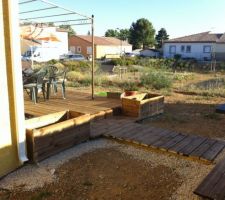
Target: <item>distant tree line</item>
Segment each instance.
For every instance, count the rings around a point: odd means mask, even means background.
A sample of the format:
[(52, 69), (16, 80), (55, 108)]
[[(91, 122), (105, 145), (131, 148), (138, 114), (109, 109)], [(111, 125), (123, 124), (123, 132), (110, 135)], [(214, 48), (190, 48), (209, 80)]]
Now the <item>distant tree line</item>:
[(130, 44), (132, 44), (134, 49), (139, 49), (143, 48), (155, 47), (159, 49), (161, 48), (164, 41), (169, 39), (169, 36), (165, 28), (161, 28), (155, 36), (155, 30), (152, 24), (148, 19), (142, 18), (137, 20), (137, 21), (132, 23), (130, 29), (108, 29), (105, 33), (105, 37), (115, 37), (122, 40), (128, 40)]

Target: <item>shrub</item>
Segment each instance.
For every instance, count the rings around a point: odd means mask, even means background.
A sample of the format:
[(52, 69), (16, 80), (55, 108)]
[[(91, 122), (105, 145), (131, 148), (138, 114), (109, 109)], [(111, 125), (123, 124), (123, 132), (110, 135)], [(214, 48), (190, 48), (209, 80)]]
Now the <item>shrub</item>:
[(46, 63), (49, 65), (53, 65), (57, 63), (58, 63), (58, 61), (54, 59), (51, 60)]
[(162, 72), (161, 72), (151, 71), (153, 72), (145, 73), (141, 76), (141, 82), (144, 87), (151, 87), (158, 90), (165, 88), (171, 88), (172, 84), (172, 80), (171, 77)]
[(78, 82), (84, 79), (85, 76), (81, 73), (79, 72), (74, 71), (70, 71), (69, 73), (68, 71), (67, 78), (69, 81), (77, 81)]

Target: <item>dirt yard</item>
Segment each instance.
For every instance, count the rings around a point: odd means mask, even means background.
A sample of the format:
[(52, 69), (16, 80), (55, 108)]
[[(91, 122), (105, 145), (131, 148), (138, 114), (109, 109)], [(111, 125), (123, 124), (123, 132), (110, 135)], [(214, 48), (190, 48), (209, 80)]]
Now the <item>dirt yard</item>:
[(202, 96), (186, 95), (175, 93), (171, 94), (173, 95), (165, 97), (165, 113), (158, 118), (153, 120), (149, 120), (143, 123), (149, 124), (148, 123), (154, 126), (160, 127), (180, 132), (184, 133), (201, 135), (210, 137), (215, 138), (225, 139), (225, 115), (215, 113), (215, 109), (217, 105), (225, 103), (225, 98), (217, 97), (206, 97)]
[[(111, 200), (118, 199), (131, 200), (144, 199), (142, 200), (157, 199), (164, 200), (175, 199), (179, 200), (188, 199), (194, 199), (198, 198), (192, 192), (202, 179), (209, 171), (214, 166), (191, 161), (166, 154), (162, 154), (131, 146), (107, 140), (98, 140), (82, 144), (69, 150), (68, 153), (56, 156), (39, 164), (39, 166), (28, 166), (27, 169), (19, 171), (0, 181), (0, 200), (66, 200), (72, 199), (81, 200)], [(55, 171), (51, 168), (51, 176), (54, 177), (51, 183), (46, 183), (41, 188), (36, 182), (45, 181), (45, 177), (40, 175), (40, 171), (29, 173), (32, 168), (37, 168), (42, 171), (47, 168), (46, 162), (53, 166), (52, 163), (59, 159), (61, 163), (66, 154), (70, 155), (82, 151), (86, 148), (89, 148), (90, 152), (86, 152), (66, 162), (58, 167), (54, 167)], [(24, 183), (19, 179), (25, 179)], [(35, 179), (39, 176), (38, 181)]]

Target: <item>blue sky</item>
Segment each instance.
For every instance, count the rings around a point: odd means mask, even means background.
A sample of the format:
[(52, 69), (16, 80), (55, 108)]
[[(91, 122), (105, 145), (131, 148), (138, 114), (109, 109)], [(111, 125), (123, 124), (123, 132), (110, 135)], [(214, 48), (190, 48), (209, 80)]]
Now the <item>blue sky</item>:
[[(95, 34), (100, 36), (104, 34), (107, 29), (125, 28), (129, 28), (132, 22), (133, 22), (140, 18), (146, 18), (151, 21), (157, 32), (162, 27), (166, 28), (167, 31), (171, 38), (187, 35), (189, 34), (207, 31), (220, 32), (225, 32), (224, 19), (225, 21), (225, 0), (113, 0), (109, 1), (105, 0), (91, 0), (87, 1), (81, 0), (50, 0), (53, 2), (76, 11), (90, 16), (94, 13), (95, 17)], [(76, 26), (74, 28), (78, 34), (86, 34), (91, 27), (84, 27)]]

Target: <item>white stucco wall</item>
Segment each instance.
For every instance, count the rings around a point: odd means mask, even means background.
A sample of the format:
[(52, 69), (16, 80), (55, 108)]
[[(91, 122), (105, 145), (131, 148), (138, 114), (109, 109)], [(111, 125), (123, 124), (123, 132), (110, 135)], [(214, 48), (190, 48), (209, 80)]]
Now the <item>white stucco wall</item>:
[[(44, 32), (48, 33), (52, 33), (59, 41), (44, 41), (40, 40), (38, 41), (42, 44), (36, 47), (32, 47), (35, 52), (34, 53), (34, 57), (33, 59), (38, 62), (43, 62), (48, 61), (52, 59), (59, 59), (60, 57), (60, 55), (67, 54), (68, 52), (68, 32), (58, 32), (55, 27), (48, 27), (43, 29), (46, 31)], [(41, 55), (37, 57), (35, 55)], [(29, 47), (28, 50), (30, 49)]]
[(225, 53), (225, 44), (216, 44), (216, 48), (215, 46), (216, 52), (221, 53)]
[(132, 46), (122, 46), (122, 49), (121, 46), (105, 46), (97, 45), (96, 48), (96, 58), (99, 59), (107, 55), (120, 55), (121, 53), (121, 49), (122, 51), (122, 53), (127, 52), (132, 52)]
[[(195, 58), (198, 60), (204, 60), (204, 58), (206, 58), (210, 59), (211, 57), (211, 53), (204, 53), (203, 49), (205, 45), (206, 46), (211, 46), (212, 50), (214, 48), (215, 50), (216, 46), (217, 45), (210, 43), (165, 43), (163, 47), (163, 56), (166, 58), (173, 58), (175, 54), (179, 54), (184, 58)], [(176, 52), (173, 54), (171, 54), (169, 50), (170, 50), (170, 46), (176, 46)], [(191, 46), (191, 52), (189, 53), (186, 52), (186, 46)], [(185, 45), (185, 50), (183, 53), (181, 50), (181, 46)]]

